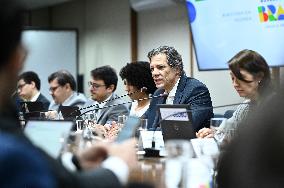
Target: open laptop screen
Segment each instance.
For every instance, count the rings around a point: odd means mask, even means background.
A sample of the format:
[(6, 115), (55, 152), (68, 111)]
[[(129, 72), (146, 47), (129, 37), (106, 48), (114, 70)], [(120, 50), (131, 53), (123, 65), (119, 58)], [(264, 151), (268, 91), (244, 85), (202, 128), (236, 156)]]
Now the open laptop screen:
[(27, 122), (24, 132), (29, 139), (37, 146), (41, 148), (54, 158), (58, 157), (61, 151), (62, 145), (62, 138), (67, 138), (67, 136), (73, 125), (73, 121), (40, 121), (32, 120)]
[(80, 115), (79, 107), (77, 106), (59, 106), (59, 111), (61, 111), (61, 113), (64, 119), (67, 120), (72, 120), (76, 118), (76, 116)]
[(160, 121), (161, 128), (163, 136), (164, 141), (171, 139), (190, 139), (195, 138), (195, 134), (194, 129), (192, 125), (192, 113), (188, 110), (190, 110), (190, 105), (184, 104), (175, 104), (171, 105), (167, 104), (159, 104), (158, 106)]

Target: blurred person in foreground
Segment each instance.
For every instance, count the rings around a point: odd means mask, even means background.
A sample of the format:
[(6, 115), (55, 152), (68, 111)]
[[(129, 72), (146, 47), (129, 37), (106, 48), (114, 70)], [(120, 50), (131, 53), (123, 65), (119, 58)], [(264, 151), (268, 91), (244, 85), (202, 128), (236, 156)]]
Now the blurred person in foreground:
[(284, 128), (284, 99), (283, 90), (282, 93), (275, 96), (252, 112), (250, 112), (246, 120), (239, 125), (238, 133), (236, 136), (224, 150), (220, 156), (217, 168), (217, 181), (218, 187), (231, 188), (268, 188), (266, 187), (274, 188), (283, 187), (284, 183), (283, 159), (284, 157), (284, 140), (283, 136)]
[(159, 121), (157, 104), (189, 104), (191, 109), (193, 110), (192, 115), (192, 122), (195, 132), (204, 127), (209, 127), (209, 121), (213, 114), (212, 104), (210, 94), (207, 87), (202, 83), (196, 79), (189, 77), (187, 77), (183, 69), (183, 62), (181, 56), (175, 48), (167, 46), (161, 46), (152, 50), (148, 53), (148, 57), (150, 62), (150, 67), (153, 79), (156, 85), (157, 89), (153, 95), (156, 96), (166, 93), (168, 97), (163, 97), (153, 98), (148, 109), (143, 117), (148, 119), (148, 129), (156, 129), (158, 125), (157, 124)]
[[(106, 152), (105, 160), (100, 163), (100, 167), (97, 167), (98, 159), (95, 146), (77, 156), (77, 165), (81, 165), (82, 170), (89, 169), (81, 172), (77, 171), (72, 172), (63, 166), (59, 161), (52, 158), (39, 148), (33, 145), (31, 141), (24, 134), (18, 121), (16, 112), (10, 97), (17, 83), (18, 74), (20, 73), (24, 64), (25, 51), (21, 43), (21, 36), (23, 28), (23, 9), (19, 6), (17, 6), (16, 1), (8, 0), (2, 0), (0, 3), (0, 23), (1, 27), (0, 34), (0, 124), (0, 138), (1, 142), (0, 149), (0, 164), (1, 168), (0, 173), (1, 177), (0, 182), (0, 187), (30, 187), (44, 187), (42, 181), (48, 180), (46, 187), (121, 187), (127, 180), (129, 170), (134, 166), (136, 161), (135, 154), (135, 141), (131, 140), (120, 145), (112, 145), (107, 147), (103, 145), (97, 146)], [(18, 166), (19, 170), (15, 169), (15, 164), (23, 165), (25, 166)], [(34, 154), (29, 159), (29, 151)], [(14, 143), (12, 147), (10, 143)], [(29, 174), (31, 176), (24, 176)], [(40, 178), (36, 180), (33, 178)]]
[[(233, 86), (238, 93), (240, 97), (246, 98), (244, 102), (238, 106), (232, 117), (222, 124), (220, 126), (218, 129), (219, 132), (225, 132), (230, 129), (235, 129), (242, 120), (245, 119), (248, 113), (251, 109), (256, 108), (263, 103), (264, 103), (275, 95), (272, 85), (271, 81), (271, 77), (269, 67), (265, 59), (261, 55), (254, 51), (245, 49), (236, 54), (228, 63)], [(204, 128), (195, 134), (198, 138), (210, 138), (214, 137), (215, 131), (209, 128)]]

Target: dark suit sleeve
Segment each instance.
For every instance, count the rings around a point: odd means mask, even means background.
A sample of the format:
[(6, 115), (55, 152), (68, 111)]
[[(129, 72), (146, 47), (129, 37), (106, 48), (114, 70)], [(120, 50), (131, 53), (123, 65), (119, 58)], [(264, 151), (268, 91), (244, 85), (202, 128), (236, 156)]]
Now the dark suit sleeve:
[(79, 173), (76, 176), (80, 182), (79, 187), (82, 188), (96, 187), (103, 188), (111, 188), (115, 187), (118, 188), (122, 187), (118, 179), (114, 174), (113, 172), (107, 169), (102, 168), (98, 168), (97, 170)]
[(41, 93), (36, 101), (38, 102), (42, 102), (43, 104), (44, 110), (48, 110), (50, 103), (50, 101), (43, 95)]
[(210, 94), (206, 86), (202, 84), (202, 85), (197, 86), (192, 90), (191, 97), (188, 98), (188, 102), (187, 103), (191, 105), (191, 109), (193, 110), (192, 115), (193, 127), (194, 125), (195, 131), (197, 131), (204, 127), (209, 127), (210, 119), (212, 116), (213, 118), (213, 111), (211, 99)]

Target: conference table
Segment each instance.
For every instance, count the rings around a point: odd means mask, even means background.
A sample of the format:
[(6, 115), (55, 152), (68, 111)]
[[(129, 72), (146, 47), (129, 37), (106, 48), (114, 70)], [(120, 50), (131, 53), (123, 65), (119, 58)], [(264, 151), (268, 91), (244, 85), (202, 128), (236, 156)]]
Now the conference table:
[(166, 158), (162, 157), (155, 157), (147, 158), (142, 156), (138, 156), (138, 163), (137, 168), (133, 170), (130, 172), (129, 181), (130, 184), (135, 183), (142, 183), (151, 186), (151, 185), (156, 188), (162, 188), (166, 187), (165, 182), (165, 164)]

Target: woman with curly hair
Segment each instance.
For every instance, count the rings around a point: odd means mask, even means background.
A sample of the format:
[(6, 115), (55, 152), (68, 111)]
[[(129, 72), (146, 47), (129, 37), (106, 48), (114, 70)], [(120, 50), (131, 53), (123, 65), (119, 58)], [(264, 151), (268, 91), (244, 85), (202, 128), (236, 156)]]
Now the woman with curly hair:
[(137, 62), (128, 63), (121, 69), (120, 74), (119, 74), (123, 81), (124, 81), (125, 89), (128, 92), (129, 96), (133, 101), (132, 106), (131, 104), (130, 114), (128, 115), (134, 115), (140, 117), (145, 113), (149, 106), (150, 102), (149, 96), (151, 96), (157, 88), (156, 87), (151, 74), (150, 65), (148, 62), (141, 61), (137, 61)]

